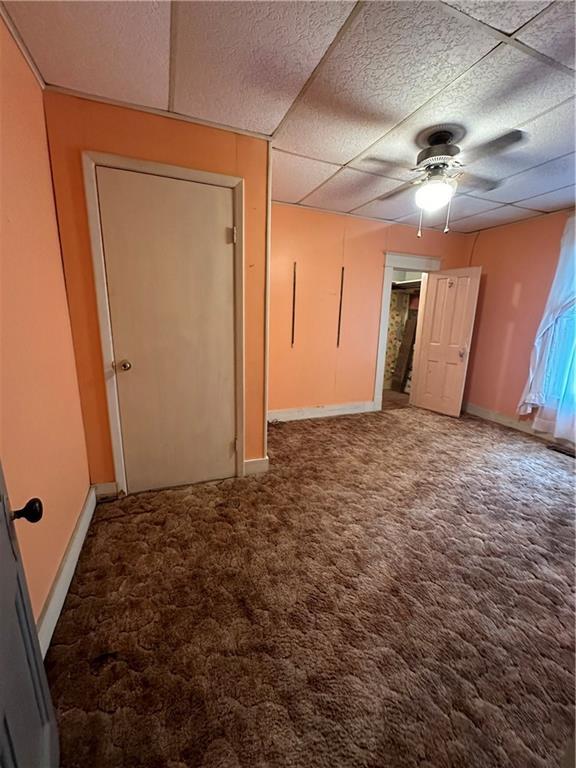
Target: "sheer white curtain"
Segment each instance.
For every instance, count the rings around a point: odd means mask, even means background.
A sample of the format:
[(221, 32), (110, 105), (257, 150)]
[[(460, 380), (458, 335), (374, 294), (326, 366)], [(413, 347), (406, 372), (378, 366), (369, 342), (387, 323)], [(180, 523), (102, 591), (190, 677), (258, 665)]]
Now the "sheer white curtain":
[(549, 433), (560, 439), (575, 441), (576, 422), (576, 263), (574, 215), (567, 222), (562, 241), (559, 262), (541, 323), (537, 332), (531, 357), (528, 381), (518, 407), (519, 414), (527, 414), (538, 407), (533, 424), (535, 430)]

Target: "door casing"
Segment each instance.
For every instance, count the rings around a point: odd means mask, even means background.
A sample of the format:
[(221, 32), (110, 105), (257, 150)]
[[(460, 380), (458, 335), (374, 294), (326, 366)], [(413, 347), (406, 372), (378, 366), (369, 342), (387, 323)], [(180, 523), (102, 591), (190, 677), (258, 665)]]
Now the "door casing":
[(394, 268), (408, 271), (431, 272), (439, 270), (442, 262), (437, 258), (392, 252), (386, 252), (384, 265), (380, 325), (375, 382), (373, 410), (381, 410), (384, 376), (391, 296)]
[(127, 493), (127, 483), (122, 436), (119, 401), (113, 364), (114, 360), (113, 340), (108, 295), (96, 172), (97, 167), (103, 167), (131, 171), (232, 189), (235, 236), (234, 259), (235, 309), (235, 386), (237, 443), (236, 448), (236, 476), (244, 476), (244, 434), (245, 430), (244, 365), (244, 182), (242, 178), (218, 174), (108, 154), (88, 151), (82, 153), (84, 180), (89, 226), (102, 355), (115, 474), (116, 492)]

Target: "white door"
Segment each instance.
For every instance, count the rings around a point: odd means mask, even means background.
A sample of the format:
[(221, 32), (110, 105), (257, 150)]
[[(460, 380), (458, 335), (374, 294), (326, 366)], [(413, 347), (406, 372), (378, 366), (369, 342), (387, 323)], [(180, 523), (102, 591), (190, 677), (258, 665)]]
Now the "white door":
[(477, 302), (481, 271), (480, 266), (429, 273), (423, 277), (419, 308), (414, 358), (410, 404), (455, 417), (460, 415)]
[(235, 305), (233, 223), (233, 194), (232, 189), (138, 172), (97, 167), (97, 181), (124, 458), (129, 492), (167, 487), (232, 476), (236, 471)]
[[(0, 466), (0, 767), (5, 768), (58, 768), (59, 762), (58, 735), (55, 717), (46, 679), (36, 630), (23, 571), (8, 499)], [(31, 513), (31, 521), (37, 509), (37, 500), (32, 500), (27, 506)], [(31, 524), (23, 520), (18, 525)]]

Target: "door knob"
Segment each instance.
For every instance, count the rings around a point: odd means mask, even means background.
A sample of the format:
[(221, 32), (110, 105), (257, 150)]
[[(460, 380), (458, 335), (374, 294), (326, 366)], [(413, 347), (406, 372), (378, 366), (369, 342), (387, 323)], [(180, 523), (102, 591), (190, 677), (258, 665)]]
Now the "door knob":
[(31, 498), (22, 509), (12, 511), (14, 520), (23, 518), (31, 523), (35, 523), (41, 520), (43, 515), (43, 506), (42, 501), (38, 498)]
[(119, 362), (119, 363), (115, 365), (115, 368), (118, 368), (123, 371), (129, 371), (132, 367), (132, 363), (128, 360), (124, 359)]
[(460, 360), (464, 360), (466, 353), (466, 347), (461, 347), (458, 353)]

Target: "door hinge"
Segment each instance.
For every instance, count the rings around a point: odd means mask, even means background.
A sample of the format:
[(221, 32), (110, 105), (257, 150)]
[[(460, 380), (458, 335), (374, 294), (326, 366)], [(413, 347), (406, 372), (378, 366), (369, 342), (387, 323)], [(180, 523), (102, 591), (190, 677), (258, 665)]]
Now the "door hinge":
[(232, 235), (233, 243), (236, 244), (237, 242), (237, 228), (238, 227), (234, 226), (232, 228)]
[(236, 453), (238, 453), (240, 449), (240, 438), (238, 437), (236, 437), (234, 441), (234, 446)]

